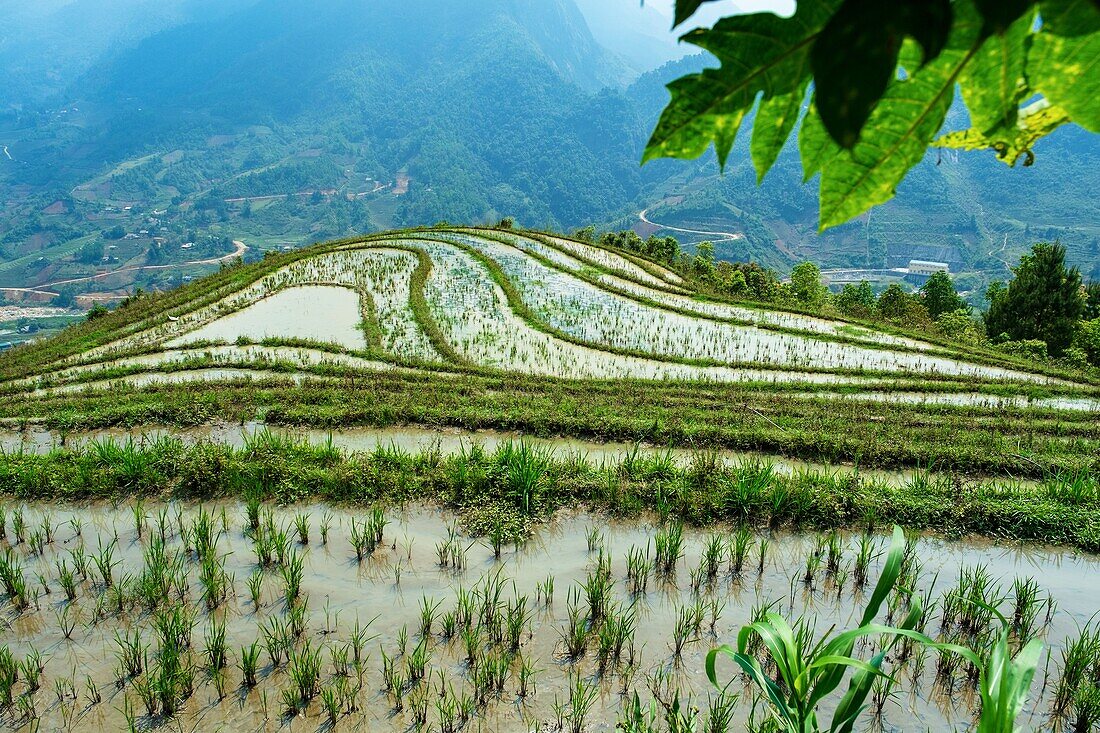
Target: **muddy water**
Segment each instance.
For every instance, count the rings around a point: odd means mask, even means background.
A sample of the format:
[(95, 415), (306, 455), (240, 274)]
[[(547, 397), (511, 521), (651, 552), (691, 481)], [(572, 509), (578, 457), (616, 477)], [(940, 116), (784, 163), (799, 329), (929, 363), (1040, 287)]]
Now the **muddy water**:
[(365, 349), (367, 345), (359, 326), (361, 319), (358, 293), (344, 287), (324, 285), (311, 285), (287, 288), (237, 311), (205, 325), (192, 332), (168, 342), (168, 346), (179, 346), (198, 342), (217, 341), (233, 342), (242, 337), (254, 341), (261, 341), (266, 338), (310, 339), (321, 342), (332, 343), (352, 349)]
[[(503, 444), (522, 441), (551, 451), (560, 458), (576, 455), (584, 456), (590, 463), (619, 462), (634, 454), (668, 454), (681, 466), (689, 465), (700, 453), (687, 448), (671, 448), (622, 442), (598, 442), (569, 438), (538, 438), (518, 433), (491, 430), (465, 431), (456, 429), (436, 430), (414, 427), (380, 428), (352, 428), (339, 430), (297, 428), (286, 432), (274, 426), (273, 431), (316, 445), (331, 444), (346, 452), (370, 452), (380, 447), (395, 448), (412, 453), (437, 450), (444, 455), (458, 454), (476, 444), (491, 452)], [(65, 434), (33, 426), (21, 431), (0, 429), (0, 450), (7, 452), (21, 451), (43, 454), (57, 448), (77, 446), (100, 440), (148, 442), (164, 436), (178, 437), (187, 443), (211, 441), (242, 448), (264, 425), (255, 422), (242, 425), (218, 423), (189, 428), (146, 426), (130, 429), (107, 429)], [(721, 450), (715, 452), (721, 463), (732, 465), (747, 461), (759, 461), (773, 465), (777, 472), (789, 474), (799, 471), (831, 472), (856, 470), (853, 466), (823, 464), (746, 451)], [(914, 475), (913, 471), (872, 470), (860, 468), (859, 473), (865, 477), (897, 483), (905, 482)]]
[[(360, 565), (348, 541), (354, 512), (314, 506), (273, 510), (275, 523), (290, 528), (294, 550), (304, 561), (308, 619), (303, 639), (324, 650), (321, 683), (332, 683), (331, 650), (347, 642), (357, 621), (369, 627), (372, 639), (354, 712), (341, 718), (340, 730), (403, 731), (412, 725), (409, 708), (395, 713), (392, 699), (383, 692), (381, 652), (396, 656), (402, 628), (408, 633), (407, 654), (418, 644), (422, 598), (440, 602), (440, 613), (455, 609), (459, 588), (469, 591), (494, 572), (505, 578), (502, 604), (526, 595), (533, 613), (519, 653), (536, 664), (534, 691), (524, 700), (517, 695), (517, 661), (502, 691), (471, 720), (467, 730), (556, 730), (555, 701), (566, 702), (569, 673), (574, 670), (600, 691), (584, 730), (612, 731), (625, 688), (649, 700), (649, 677), (662, 671), (681, 695), (705, 711), (711, 690), (703, 672), (705, 654), (718, 643), (732, 642), (756, 605), (770, 602), (790, 619), (802, 614), (816, 615), (818, 631), (851, 624), (864, 605), (861, 595), (820, 577), (812, 588), (801, 583), (806, 558), (819, 538), (800, 534), (772, 535), (762, 574), (757, 572), (758, 555), (755, 549), (740, 580), (731, 579), (724, 562), (717, 581), (694, 592), (690, 578), (711, 533), (688, 533), (675, 575), (664, 581), (651, 580), (647, 591), (631, 600), (626, 590), (626, 554), (632, 548), (651, 548), (654, 526), (646, 521), (614, 522), (586, 515), (563, 516), (542, 527), (521, 547), (506, 546), (497, 561), (490, 547), (459, 532), (466, 559), (464, 570), (440, 569), (435, 550), (456, 518), (430, 509), (390, 510), (381, 547)], [(41, 689), (33, 697), (44, 730), (74, 729), (123, 730), (125, 699), (141, 710), (133, 684), (115, 685), (118, 647), (114, 632), (137, 630), (145, 643), (155, 642), (151, 616), (137, 609), (94, 616), (102, 585), (92, 578), (81, 583), (68, 613), (80, 619), (69, 641), (62, 637), (57, 616), (68, 605), (58, 582), (57, 562), (81, 545), (90, 552), (118, 537), (116, 579), (139, 575), (150, 537), (159, 534), (157, 516), (164, 511), (168, 548), (181, 548), (178, 525), (190, 526), (199, 507), (147, 505), (143, 537), (137, 538), (133, 507), (21, 507), (29, 538), (49, 514), (53, 540), (37, 556), (26, 541), (11, 548), (40, 597), (23, 614), (7, 608), (0, 626), (0, 640), (21, 660), (33, 647), (46, 659)], [(243, 692), (237, 664), (240, 647), (262, 638), (258, 627), (286, 614), (279, 572), (265, 572), (259, 609), (253, 607), (244, 582), (257, 568), (251, 542), (244, 536), (245, 510), (238, 504), (205, 506), (227, 530), (216, 543), (236, 592), (215, 613), (226, 622), (229, 651), (227, 695), (222, 701), (205, 673), (196, 674), (196, 689), (170, 728), (185, 730), (316, 730), (324, 726), (318, 700), (303, 715), (284, 719), (279, 697), (291, 684), (285, 668), (274, 668), (262, 653), (257, 689)], [(985, 543), (947, 542), (925, 538), (916, 547), (924, 569), (917, 586), (937, 597), (951, 585), (962, 567), (984, 564), (1008, 592), (1013, 577), (1033, 576), (1058, 604), (1043, 637), (1054, 651), (1095, 613), (1095, 595), (1086, 580), (1100, 570), (1099, 559), (1053, 549), (1018, 549)], [(574, 665), (564, 658), (560, 638), (568, 622), (569, 594), (595, 566), (588, 534), (594, 530), (611, 558), (615, 601), (635, 610), (635, 671), (595, 674), (595, 645)], [(965, 730), (972, 719), (971, 696), (964, 683), (948, 694), (933, 683), (934, 657), (929, 657), (924, 673), (899, 672), (902, 691), (883, 707), (883, 729), (896, 731)], [(457, 691), (471, 692), (462, 640), (443, 640), (437, 620), (430, 639), (432, 686), (428, 716), (430, 729), (439, 730), (435, 702), (440, 676)], [(679, 610), (696, 598), (719, 609), (712, 634), (709, 609), (701, 632), (676, 660), (669, 646)], [(1026, 730), (1047, 728), (1051, 681), (1041, 664), (1022, 723)], [(188, 603), (197, 613), (193, 637), (196, 664), (201, 664), (208, 613), (198, 609), (199, 587), (194, 554), (187, 554)], [(731, 689), (742, 694), (731, 730), (742, 730), (749, 706), (747, 692), (737, 679)], [(310, 543), (299, 545), (291, 522), (298, 513), (308, 516)], [(537, 584), (550, 575), (555, 579), (552, 605), (536, 602)], [(72, 680), (77, 692), (57, 703), (56, 680)], [(15, 542), (12, 518), (17, 506), (7, 505), (7, 544)], [(329, 542), (320, 544), (320, 524), (331, 512)], [(852, 562), (856, 539), (846, 536), (845, 562)], [(89, 704), (88, 678), (104, 700)], [(729, 527), (713, 531), (728, 539)], [(51, 592), (43, 595), (39, 573)], [(934, 613), (928, 630), (940, 626)], [(70, 521), (80, 520), (80, 536)], [(10, 710), (2, 722), (14, 724)]]

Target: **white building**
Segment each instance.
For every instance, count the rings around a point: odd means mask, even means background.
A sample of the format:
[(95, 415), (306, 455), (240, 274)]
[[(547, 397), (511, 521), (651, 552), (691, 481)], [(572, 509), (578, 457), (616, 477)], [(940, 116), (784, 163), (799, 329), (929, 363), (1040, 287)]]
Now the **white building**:
[(927, 276), (929, 277), (938, 272), (942, 272), (949, 273), (949, 267), (948, 263), (919, 260), (910, 260), (907, 268), (910, 275)]

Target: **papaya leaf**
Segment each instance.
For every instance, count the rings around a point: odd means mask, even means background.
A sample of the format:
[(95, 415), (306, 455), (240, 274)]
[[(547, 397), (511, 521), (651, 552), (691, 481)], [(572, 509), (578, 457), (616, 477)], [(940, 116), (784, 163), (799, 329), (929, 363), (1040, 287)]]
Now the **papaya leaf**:
[(1036, 4), (1036, 0), (973, 0), (984, 22), (983, 35), (998, 34), (1003, 33), (1025, 14), (1034, 15), (1033, 9)]
[[(1077, 36), (1062, 36), (1046, 30), (1044, 25), (1044, 29), (1034, 35), (1027, 65), (1028, 82), (1034, 91), (1042, 94), (1053, 104), (1064, 109), (1072, 121), (1093, 132), (1100, 132), (1100, 32)], [(1100, 11), (1084, 2), (1071, 5), (1068, 3), (1059, 19), (1060, 24), (1084, 26), (1098, 22)]]
[(781, 18), (771, 13), (760, 13), (724, 18), (711, 29), (698, 29), (683, 36), (684, 40), (708, 51), (719, 59), (721, 66), (683, 77), (670, 84), (671, 100), (661, 116), (643, 155), (643, 162), (660, 157), (694, 158), (700, 156), (714, 142), (720, 165), (724, 165), (743, 118), (761, 93), (765, 99), (790, 93), (804, 84), (809, 76), (808, 54), (813, 42), (835, 7), (835, 0), (799, 3), (797, 12), (791, 18)]
[(774, 164), (779, 154), (785, 145), (800, 115), (809, 80), (804, 80), (802, 84), (794, 91), (761, 100), (756, 113), (750, 146), (750, 152), (757, 174), (757, 182), (760, 183)]
[(924, 64), (936, 58), (945, 46), (951, 30), (953, 13), (951, 0), (846, 0), (824, 28), (811, 53), (818, 109), (826, 129), (843, 148), (852, 148), (871, 112), (896, 74), (898, 56), (905, 38), (912, 37), (922, 46)]
[(962, 95), (970, 114), (972, 127), (984, 131), (1000, 127), (1015, 127), (1021, 96), (1026, 91), (1025, 71), (1026, 49), (1034, 17), (1033, 11), (1021, 16), (1002, 33), (987, 37), (972, 60), (966, 67), (960, 77)]
[[(858, 143), (850, 150), (842, 150), (823, 167), (820, 190), (820, 226), (822, 230), (847, 222), (872, 207), (892, 198), (898, 185), (911, 168), (920, 162), (932, 140), (942, 125), (954, 96), (954, 89), (959, 76), (978, 49), (980, 17), (971, 12), (957, 19), (948, 47), (936, 59), (904, 78), (895, 79), (873, 112)], [(913, 68), (918, 59), (914, 51), (903, 51), (902, 61), (905, 68)], [(966, 1), (955, 2), (956, 11), (972, 9)]]
[(810, 108), (804, 118), (799, 133), (799, 148), (803, 171), (803, 183), (807, 182), (816, 174), (834, 157), (839, 154), (840, 148), (832, 139), (824, 127), (816, 108), (816, 100), (812, 100)]
[(676, 0), (674, 16), (674, 28), (680, 25), (689, 19), (699, 8), (704, 2), (712, 2), (716, 0)]
[(976, 128), (945, 134), (933, 142), (935, 147), (969, 150), (993, 150), (1001, 161), (1012, 167), (1024, 156), (1026, 166), (1030, 165), (1034, 157), (1031, 150), (1036, 142), (1062, 125), (1071, 122), (1068, 114), (1062, 109), (1042, 99), (1021, 111), (1014, 125), (1010, 127), (999, 127), (985, 133)]
[(1044, 32), (1050, 32), (1056, 35), (1069, 37), (1086, 35), (1100, 31), (1100, 13), (1088, 11), (1100, 9), (1100, 0), (1042, 0), (1041, 5), (1041, 14)]

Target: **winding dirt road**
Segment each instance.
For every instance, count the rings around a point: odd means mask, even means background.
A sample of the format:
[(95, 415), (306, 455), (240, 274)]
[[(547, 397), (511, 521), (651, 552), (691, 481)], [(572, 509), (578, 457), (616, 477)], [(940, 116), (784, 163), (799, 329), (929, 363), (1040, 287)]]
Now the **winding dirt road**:
[(35, 293), (55, 296), (59, 294), (49, 289), (72, 284), (102, 279), (123, 273), (150, 270), (162, 270), (189, 266), (218, 264), (241, 257), (249, 248), (243, 241), (233, 240), (234, 252), (217, 258), (213, 258), (161, 265), (151, 265), (131, 266), (83, 277), (54, 281), (31, 288), (0, 288), (0, 291), (9, 292)]
[(682, 228), (665, 225), (655, 222), (647, 218), (648, 209), (643, 209), (638, 215), (640, 220), (645, 223), (658, 228), (677, 232), (701, 235), (721, 238), (710, 240), (714, 242), (733, 241), (744, 239), (744, 235), (740, 233), (700, 230)]

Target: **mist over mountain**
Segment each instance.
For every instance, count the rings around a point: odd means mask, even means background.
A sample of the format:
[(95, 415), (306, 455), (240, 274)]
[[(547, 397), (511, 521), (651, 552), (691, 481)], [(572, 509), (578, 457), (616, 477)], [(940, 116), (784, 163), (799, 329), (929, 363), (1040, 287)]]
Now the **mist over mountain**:
[[(973, 272), (973, 288), (998, 275), (1039, 235), (1062, 239), (1086, 273), (1098, 257), (1099, 205), (1087, 195), (1099, 149), (1093, 138), (1069, 129), (1042, 144), (1035, 168), (1009, 171), (988, 155), (932, 156), (906, 182), (898, 199), (858, 222), (818, 236), (814, 190), (803, 186), (793, 144), (763, 187), (755, 186), (743, 133), (725, 176), (710, 158), (639, 165), (642, 149), (668, 97), (664, 84), (713, 62), (676, 36), (735, 7), (785, 9), (780, 2), (707, 3), (702, 17), (673, 31), (670, 2), (623, 0), (324, 0), (44, 0), (34, 3), (0, 0), (8, 24), (0, 37), (0, 79), (7, 91), (0, 110), (0, 287), (39, 285), (87, 273), (93, 264), (142, 266), (191, 258), (196, 241), (215, 253), (233, 239), (247, 240), (255, 252), (397, 226), (449, 221), (471, 223), (511, 216), (522, 224), (567, 229), (593, 224), (675, 234), (688, 243), (715, 238), (722, 257), (756, 260), (784, 272), (807, 256), (833, 267), (885, 268), (917, 256), (948, 261), (959, 272)], [(149, 286), (170, 285), (180, 272), (140, 271)], [(130, 236), (111, 244), (104, 231)]]

